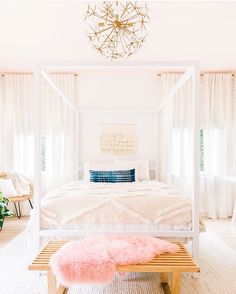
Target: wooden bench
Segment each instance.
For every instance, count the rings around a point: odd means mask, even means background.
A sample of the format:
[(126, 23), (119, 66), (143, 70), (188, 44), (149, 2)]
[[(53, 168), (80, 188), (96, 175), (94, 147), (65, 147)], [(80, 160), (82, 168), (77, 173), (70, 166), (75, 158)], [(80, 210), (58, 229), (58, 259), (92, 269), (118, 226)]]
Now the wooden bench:
[[(165, 294), (179, 294), (180, 292), (181, 273), (188, 272), (200, 272), (200, 268), (195, 262), (182, 243), (176, 242), (180, 247), (180, 251), (175, 254), (168, 253), (157, 256), (150, 262), (145, 264), (141, 264), (126, 266), (117, 266), (117, 270), (120, 272), (160, 272), (160, 280)], [(49, 262), (51, 257), (60, 247), (69, 241), (50, 241), (29, 266), (29, 270), (34, 270), (47, 271), (48, 285), (48, 294), (66, 294), (69, 290), (60, 284), (57, 288), (57, 283), (56, 278), (52, 272)], [(169, 277), (168, 273), (172, 273), (171, 286), (169, 288)]]

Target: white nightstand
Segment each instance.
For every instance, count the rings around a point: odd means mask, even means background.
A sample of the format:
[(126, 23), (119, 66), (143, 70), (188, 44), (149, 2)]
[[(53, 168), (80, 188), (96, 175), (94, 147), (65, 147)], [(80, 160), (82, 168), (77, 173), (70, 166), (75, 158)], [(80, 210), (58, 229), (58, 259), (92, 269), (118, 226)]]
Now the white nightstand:
[[(236, 227), (236, 203), (235, 201), (234, 209), (232, 217), (232, 226)], [(236, 184), (236, 177), (226, 177), (225, 180)]]

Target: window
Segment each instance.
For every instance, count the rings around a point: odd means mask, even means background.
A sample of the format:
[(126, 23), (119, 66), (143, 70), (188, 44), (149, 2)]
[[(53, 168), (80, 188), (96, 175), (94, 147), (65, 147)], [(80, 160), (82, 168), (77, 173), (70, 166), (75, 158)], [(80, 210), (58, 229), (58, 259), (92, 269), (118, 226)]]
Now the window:
[(200, 129), (200, 172), (203, 172), (205, 168), (204, 155), (204, 147), (205, 133), (204, 129)]
[(172, 132), (172, 139), (171, 137), (172, 143), (172, 147), (171, 168), (171, 173), (176, 176), (181, 176), (189, 174), (189, 171), (191, 168), (192, 163), (191, 158), (192, 149), (191, 144), (192, 136), (191, 132), (187, 129), (182, 130), (182, 129), (175, 128)]
[[(187, 130), (183, 130), (175, 129), (172, 132), (172, 149), (171, 170), (172, 174), (176, 176), (181, 176), (181, 175), (189, 173), (189, 169), (191, 169), (192, 156), (191, 155), (191, 132), (190, 134)], [(205, 145), (205, 131), (204, 129), (200, 129), (200, 172), (203, 172), (205, 168), (205, 159), (204, 161), (205, 151), (204, 149)]]
[(28, 177), (32, 177), (34, 173), (34, 136), (30, 132), (26, 133), (20, 132), (19, 133), (13, 136), (13, 148), (12, 169), (17, 172), (25, 175)]
[(65, 135), (60, 133), (57, 135), (53, 134), (46, 134), (41, 136), (40, 160), (41, 162), (41, 170), (42, 172), (46, 172), (47, 174), (52, 176), (55, 172), (54, 168), (55, 164), (55, 161), (57, 161), (58, 168), (64, 164), (64, 159), (62, 155), (65, 154)]
[(46, 170), (46, 136), (42, 136), (41, 139), (41, 171), (45, 172)]

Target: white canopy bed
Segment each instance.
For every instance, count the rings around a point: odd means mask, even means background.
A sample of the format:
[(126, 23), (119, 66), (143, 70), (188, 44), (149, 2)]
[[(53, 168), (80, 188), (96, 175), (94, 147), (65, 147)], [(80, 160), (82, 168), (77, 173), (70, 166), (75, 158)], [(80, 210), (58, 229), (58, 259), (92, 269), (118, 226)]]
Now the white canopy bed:
[[(50, 238), (57, 237), (66, 238), (101, 233), (136, 233), (149, 234), (157, 237), (170, 238), (192, 238), (194, 258), (198, 258), (199, 244), (199, 136), (199, 120), (198, 116), (199, 108), (198, 103), (199, 99), (199, 62), (139, 62), (99, 63), (81, 62), (77, 64), (38, 64), (35, 71), (35, 112), (36, 116), (35, 135), (35, 164), (34, 225), (35, 243), (38, 248), (41, 238), (46, 237)], [(192, 134), (191, 151), (192, 170), (190, 171), (192, 184), (191, 189), (192, 202), (177, 191), (169, 188), (166, 184), (155, 181), (146, 181), (135, 183), (126, 183), (114, 184), (75, 182), (70, 183), (45, 196), (42, 188), (41, 163), (41, 113), (43, 108), (41, 103), (40, 90), (41, 75), (69, 107), (74, 116), (76, 127), (75, 146), (78, 151), (80, 146), (79, 137), (80, 130), (79, 117), (84, 113), (125, 113), (129, 114), (136, 113), (142, 113), (154, 116), (154, 125), (155, 175), (155, 179), (158, 179), (158, 135), (161, 113), (168, 103), (172, 103), (176, 94), (187, 81), (192, 80), (192, 97), (193, 105), (191, 129)], [(50, 75), (50, 72), (61, 71), (79, 71), (83, 69), (108, 69), (113, 70), (120, 69), (124, 70), (131, 69), (146, 69), (184, 71), (177, 83), (172, 88), (160, 105), (155, 109), (126, 108), (122, 109), (112, 108), (92, 108), (82, 109), (73, 104), (69, 98), (57, 85)], [(111, 194), (114, 207), (122, 206), (123, 211), (118, 218), (113, 212), (109, 218), (105, 212), (103, 218), (104, 223), (99, 226), (94, 226), (102, 212), (98, 211), (92, 222), (88, 225), (89, 215), (83, 219), (83, 211), (93, 211), (106, 201), (110, 202)], [(142, 218), (143, 226), (138, 222), (132, 226), (125, 226), (120, 223), (124, 211), (131, 204), (131, 210), (126, 212), (131, 216), (132, 204), (142, 208), (133, 218)], [(74, 173), (74, 179), (78, 178), (78, 170), (83, 161), (78, 152), (75, 156), (76, 166)], [(162, 219), (154, 213), (161, 205), (164, 211), (168, 207)], [(175, 225), (175, 215), (181, 216), (183, 226)], [(83, 207), (79, 210), (75, 209), (83, 202)], [(146, 219), (143, 214), (146, 210), (149, 214)], [(53, 212), (60, 220), (60, 226), (57, 218), (53, 216)], [(85, 202), (89, 199), (91, 206)], [(157, 199), (158, 206), (154, 206)], [(171, 219), (169, 223), (164, 221)], [(150, 215), (153, 216), (150, 222)], [(163, 202), (167, 201), (168, 205)], [(131, 219), (131, 223), (135, 221)]]

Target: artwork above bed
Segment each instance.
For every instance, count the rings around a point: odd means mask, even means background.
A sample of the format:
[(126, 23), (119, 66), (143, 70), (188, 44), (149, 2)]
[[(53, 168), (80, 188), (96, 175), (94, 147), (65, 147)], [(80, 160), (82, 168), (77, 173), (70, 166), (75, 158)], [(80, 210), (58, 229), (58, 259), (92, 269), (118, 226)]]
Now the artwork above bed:
[(136, 125), (134, 124), (102, 124), (101, 128), (100, 143), (100, 147), (102, 154), (124, 155), (132, 155), (136, 153), (137, 147)]

